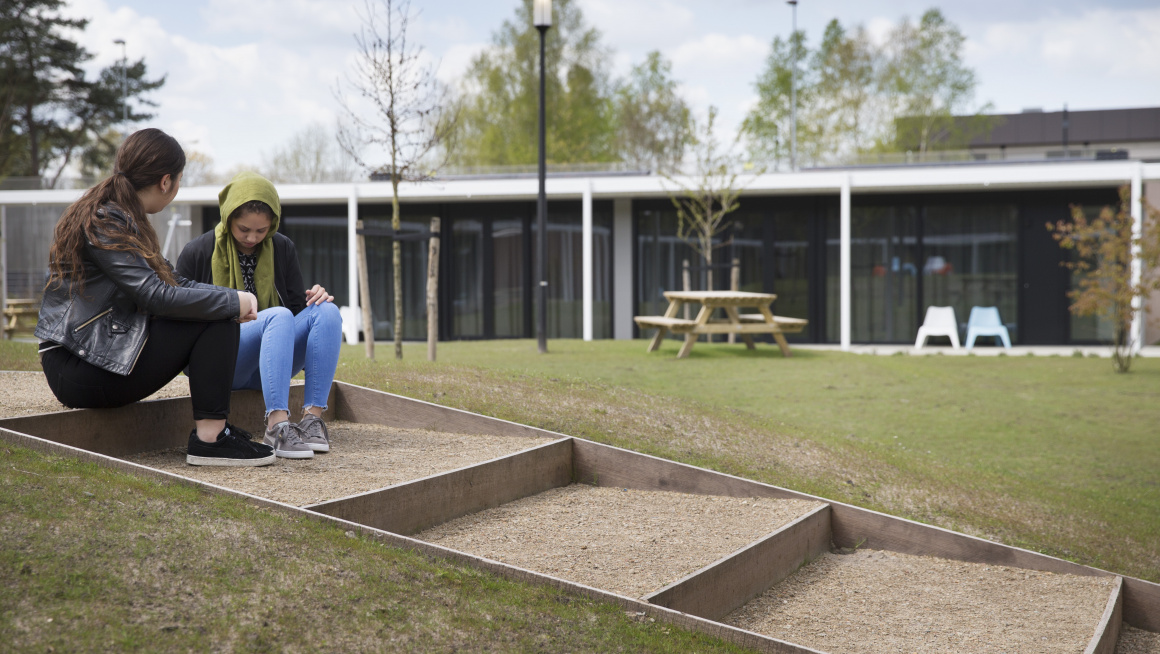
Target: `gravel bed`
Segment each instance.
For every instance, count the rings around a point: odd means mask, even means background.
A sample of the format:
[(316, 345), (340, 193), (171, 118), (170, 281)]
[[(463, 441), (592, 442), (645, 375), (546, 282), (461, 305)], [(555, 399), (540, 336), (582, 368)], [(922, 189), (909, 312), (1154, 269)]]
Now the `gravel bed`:
[[(69, 410), (57, 401), (50, 389), (42, 372), (25, 372), (3, 371), (0, 376), (0, 417), (13, 417)], [(180, 375), (148, 399), (159, 399), (185, 396), (189, 394), (188, 379)]]
[(1114, 578), (1059, 574), (871, 550), (859, 550), (850, 554), (828, 553), (725, 618), (725, 623), (834, 654), (897, 652), (1017, 652), (1024, 654), (1082, 653), (1095, 632), (1109, 598)]
[(1138, 629), (1123, 623), (1115, 654), (1160, 654), (1160, 634)]
[(316, 454), (312, 459), (296, 460), (278, 458), (273, 465), (250, 468), (189, 466), (185, 463), (185, 447), (145, 453), (125, 458), (133, 462), (285, 503), (301, 506), (340, 498), (464, 467), (551, 442), (550, 438), (453, 434), (332, 420), (328, 425), (332, 443), (331, 452)]
[(417, 537), (430, 542), (631, 597), (639, 597), (655, 591), (743, 547), (823, 504), (807, 500), (746, 499), (600, 487), (573, 484), (450, 521), (420, 533)]

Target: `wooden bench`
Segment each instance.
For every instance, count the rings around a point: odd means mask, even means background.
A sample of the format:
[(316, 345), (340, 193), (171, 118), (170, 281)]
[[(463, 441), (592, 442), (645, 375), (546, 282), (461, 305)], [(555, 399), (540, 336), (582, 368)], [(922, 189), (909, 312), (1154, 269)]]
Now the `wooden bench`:
[(8, 299), (4, 308), (3, 336), (9, 339), (16, 331), (33, 331), (38, 320), (40, 300), (35, 299)]

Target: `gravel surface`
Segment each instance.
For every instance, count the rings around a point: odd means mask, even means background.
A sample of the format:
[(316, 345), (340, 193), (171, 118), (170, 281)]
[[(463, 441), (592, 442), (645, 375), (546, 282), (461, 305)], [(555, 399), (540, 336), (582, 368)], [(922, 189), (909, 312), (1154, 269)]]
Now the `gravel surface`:
[(747, 545), (823, 504), (806, 500), (747, 499), (598, 487), (573, 484), (460, 518), (419, 533), (418, 538), (452, 548), (631, 597), (639, 597), (655, 591)]
[[(5, 371), (0, 373), (0, 417), (11, 417), (69, 410), (55, 399), (42, 372), (19, 372)], [(189, 394), (188, 379), (183, 376), (179, 376), (147, 399), (159, 399), (185, 396)]]
[(551, 442), (549, 438), (467, 435), (388, 427), (340, 421), (328, 423), (332, 444), (330, 453), (316, 454), (312, 459), (296, 460), (278, 458), (273, 465), (251, 468), (189, 466), (185, 461), (185, 447), (175, 448), (126, 457), (130, 461), (270, 499), (300, 506), (336, 499), (471, 465)]
[(1096, 630), (1109, 598), (1114, 579), (1050, 573), (873, 550), (861, 550), (845, 555), (828, 553), (722, 620), (729, 624), (834, 654), (897, 652), (1018, 652), (1022, 654), (1082, 653)]
[(1116, 650), (1116, 654), (1160, 654), (1160, 633), (1154, 633), (1132, 627), (1124, 623), (1121, 628), (1120, 636)]

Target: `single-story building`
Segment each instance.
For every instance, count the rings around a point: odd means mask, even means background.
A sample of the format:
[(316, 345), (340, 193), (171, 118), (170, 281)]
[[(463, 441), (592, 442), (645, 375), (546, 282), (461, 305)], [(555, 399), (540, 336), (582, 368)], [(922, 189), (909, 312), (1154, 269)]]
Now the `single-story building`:
[[(1118, 187), (1130, 186), (1136, 220), (1142, 220), (1140, 198), (1160, 206), (1160, 162), (1059, 160), (1032, 162), (977, 162), (945, 165), (864, 167), (755, 175), (738, 180), (744, 189), (727, 244), (718, 250), (717, 261), (740, 260), (740, 289), (776, 293), (775, 313), (811, 321), (797, 341), (842, 344), (913, 342), (927, 305), (951, 305), (964, 324), (972, 306), (997, 306), (1017, 345), (1106, 343), (1111, 330), (1098, 319), (1072, 316), (1067, 309), (1074, 275), (1060, 264), (1067, 258), (1044, 225), (1069, 218), (1072, 205), (1092, 211), (1118, 202)], [(547, 293), (548, 338), (625, 339), (638, 336), (632, 316), (664, 312), (663, 291), (682, 288), (682, 259), (697, 265), (697, 256), (677, 235), (677, 215), (668, 195), (673, 183), (653, 174), (589, 173), (548, 175)], [(536, 176), (527, 175), (448, 178), (401, 186), (404, 302), (403, 338), (425, 339), (426, 233), (431, 216), (442, 222), (439, 300), (440, 339), (534, 338)], [(344, 305), (357, 306), (356, 221), (362, 219), (375, 235), (367, 236), (375, 334), (380, 340), (393, 337), (389, 182), (279, 186), (284, 212), (282, 231), (295, 240), (307, 283), (321, 283)], [(43, 285), (51, 228), (61, 211), (80, 190), (0, 190), (0, 204), (7, 217), (4, 281), (12, 297), (34, 293)], [(161, 238), (170, 241), (171, 260), (186, 241), (218, 223), (217, 187), (189, 187), (178, 192), (174, 214), (154, 217)], [(1160, 340), (1160, 329), (1140, 317), (1134, 326), (1148, 344)], [(703, 287), (704, 271), (693, 268), (693, 288)], [(715, 286), (728, 289), (729, 274), (717, 273)], [(1160, 317), (1160, 298), (1153, 298), (1150, 313)]]

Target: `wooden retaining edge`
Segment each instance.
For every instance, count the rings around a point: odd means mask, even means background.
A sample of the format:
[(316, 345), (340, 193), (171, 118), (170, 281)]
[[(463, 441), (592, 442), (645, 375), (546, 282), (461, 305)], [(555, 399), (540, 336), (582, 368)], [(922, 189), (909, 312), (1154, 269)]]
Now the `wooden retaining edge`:
[(196, 487), (215, 494), (230, 496), (300, 519), (306, 518), (362, 534), (386, 545), (415, 552), (436, 559), (453, 562), (495, 574), (507, 579), (549, 587), (574, 595), (611, 603), (627, 611), (651, 617), (659, 621), (715, 637), (734, 644), (770, 654), (827, 654), (816, 650), (606, 591), (451, 549), (354, 522), (141, 465), (5, 428), (0, 428), (0, 441), (51, 455), (71, 457), (125, 473)]
[[(575, 480), (602, 485), (742, 497), (800, 498), (830, 503), (834, 544), (846, 547), (857, 546), (1037, 570), (1113, 577), (1113, 573), (865, 509), (782, 488), (581, 439), (572, 439)], [(370, 423), (417, 427), (459, 429), (459, 433), (560, 436), (553, 432), (338, 382), (332, 388), (330, 405), (340, 419), (359, 419), (360, 411)], [(1160, 633), (1160, 585), (1124, 576), (1122, 619), (1136, 627)], [(141, 430), (142, 419), (131, 420), (134, 407), (160, 407), (163, 402), (189, 402), (181, 399), (139, 403), (122, 409), (102, 410), (102, 434), (108, 432), (108, 416), (127, 411), (118, 418), (128, 430), (111, 432), (125, 438)], [(91, 411), (70, 412), (73, 430), (92, 430)], [(20, 422), (39, 418), (48, 421), (64, 420), (51, 414), (0, 421), (0, 427), (12, 428)], [(387, 401), (394, 411), (388, 412), (372, 408), (380, 401)]]
[(571, 438), (566, 435), (525, 425), (373, 389), (337, 381), (331, 390), (337, 400), (331, 405), (335, 407), (337, 419), (361, 423), (385, 425), (400, 428), (423, 429), (448, 433), (505, 436), (544, 437), (556, 439)]
[[(121, 408), (94, 410), (80, 409), (0, 419), (0, 427), (37, 436), (66, 445), (111, 456), (128, 456), (147, 451), (185, 446), (192, 426), (192, 405), (189, 396), (138, 402)], [(244, 390), (232, 392), (230, 422), (250, 431), (260, 438), (265, 428), (263, 399), (260, 391)], [(290, 386), (290, 406), (301, 406), (303, 402), (303, 385)], [(334, 390), (332, 386), (328, 403), (330, 407), (324, 414), (325, 418), (334, 419)]]
[[(607, 486), (713, 495), (805, 499), (828, 503), (831, 508), (831, 532), (836, 547), (858, 547), (1051, 572), (1093, 576), (1118, 576), (1111, 572), (1067, 561), (1036, 552), (1002, 544), (831, 500), (612, 446), (574, 438), (573, 443), (576, 482)], [(1160, 584), (1123, 576), (1123, 620), (1134, 627), (1160, 633)]]
[(1114, 654), (1122, 624), (1122, 577), (1116, 577), (1114, 585), (1101, 620), (1092, 639), (1083, 654)]
[(455, 470), (336, 500), (310, 505), (306, 509), (400, 534), (409, 535), (456, 518), (569, 484), (572, 478), (572, 445), (570, 437), (527, 450)]
[(712, 620), (719, 620), (791, 575), (801, 566), (817, 558), (830, 549), (830, 507), (825, 505), (815, 509), (787, 524), (765, 537), (643, 598), (648, 602)]

